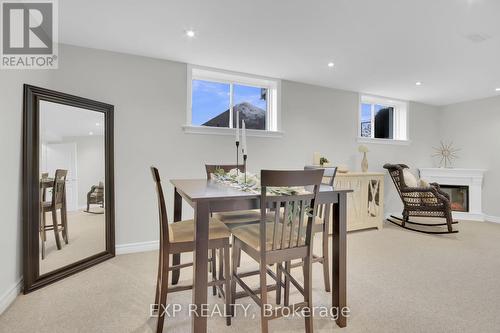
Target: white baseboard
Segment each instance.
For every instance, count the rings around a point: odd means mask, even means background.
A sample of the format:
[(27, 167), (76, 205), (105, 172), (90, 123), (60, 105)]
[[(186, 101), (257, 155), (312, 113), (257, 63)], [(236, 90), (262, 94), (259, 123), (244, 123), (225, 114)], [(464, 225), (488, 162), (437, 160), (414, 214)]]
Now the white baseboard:
[(22, 283), (22, 279), (18, 279), (20, 280), (16, 283), (8, 290), (2, 295), (0, 297), (0, 314), (2, 314), (13, 302), (19, 294), (21, 291)]
[(484, 215), (485, 222), (486, 221), (496, 223), (500, 223), (500, 217), (492, 216), (488, 215)]
[(158, 250), (159, 248), (159, 241), (146, 241), (148, 242), (143, 242), (131, 243), (116, 245), (115, 249), (116, 249), (116, 255), (144, 252)]

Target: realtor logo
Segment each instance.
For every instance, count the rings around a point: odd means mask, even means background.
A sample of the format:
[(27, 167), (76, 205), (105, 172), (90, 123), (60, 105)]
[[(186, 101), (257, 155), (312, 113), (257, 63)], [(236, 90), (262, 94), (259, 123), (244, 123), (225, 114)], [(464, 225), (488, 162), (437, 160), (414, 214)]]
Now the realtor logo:
[(57, 4), (56, 0), (50, 0), (40, 1), (35, 0), (31, 1), (2, 1), (1, 6), (1, 18), (2, 22), (1, 27), (1, 69), (55, 69), (58, 65), (57, 49), (58, 49), (57, 39), (58, 35), (57, 16)]

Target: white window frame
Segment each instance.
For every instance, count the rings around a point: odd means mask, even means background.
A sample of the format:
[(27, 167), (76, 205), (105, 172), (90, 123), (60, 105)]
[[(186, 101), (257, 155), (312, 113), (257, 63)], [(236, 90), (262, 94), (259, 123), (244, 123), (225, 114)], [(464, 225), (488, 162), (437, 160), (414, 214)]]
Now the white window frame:
[[(399, 144), (400, 145), (409, 145), (411, 142), (409, 134), (409, 102), (390, 98), (371, 95), (361, 94), (359, 96), (359, 106), (357, 132), (357, 141), (361, 143)], [(374, 138), (374, 105), (381, 105), (387, 107), (392, 107), (394, 110), (393, 135), (393, 139)], [(371, 125), (372, 130), (370, 138), (361, 136), (362, 104), (372, 104), (372, 114)]]
[(183, 127), (185, 133), (200, 134), (235, 135), (235, 131), (232, 119), (233, 115), (230, 111), (230, 116), (229, 127), (218, 127), (200, 126), (192, 125), (192, 81), (195, 79), (230, 84), (230, 103), (231, 109), (233, 102), (232, 100), (233, 96), (232, 90), (234, 84), (238, 84), (268, 89), (266, 124), (266, 130), (247, 129), (247, 136), (280, 137), (284, 134), (281, 130), (281, 80), (260, 76), (229, 71), (200, 66), (191, 65), (187, 64), (187, 102), (186, 123)]

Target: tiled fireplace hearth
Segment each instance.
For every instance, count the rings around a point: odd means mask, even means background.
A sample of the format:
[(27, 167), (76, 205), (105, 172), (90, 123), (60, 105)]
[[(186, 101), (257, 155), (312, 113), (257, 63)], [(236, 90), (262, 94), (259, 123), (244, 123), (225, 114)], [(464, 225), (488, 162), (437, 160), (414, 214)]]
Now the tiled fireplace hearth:
[(483, 177), (485, 170), (479, 169), (445, 168), (419, 168), (420, 178), (430, 182), (437, 182), (442, 188), (442, 189), (450, 194), (452, 203), (453, 217), (456, 219), (483, 221), (484, 217), (482, 210), (482, 189)]

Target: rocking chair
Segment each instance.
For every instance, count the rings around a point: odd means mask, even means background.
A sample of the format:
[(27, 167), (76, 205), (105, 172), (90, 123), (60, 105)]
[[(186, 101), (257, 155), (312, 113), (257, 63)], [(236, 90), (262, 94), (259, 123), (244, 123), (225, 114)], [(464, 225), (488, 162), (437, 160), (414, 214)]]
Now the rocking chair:
[[(408, 186), (405, 182), (404, 169), (408, 169), (408, 166), (404, 164), (385, 164), (383, 167), (388, 170), (391, 177), (402, 200), (404, 207), (401, 218), (392, 215), (387, 220), (392, 223), (405, 229), (428, 234), (439, 234), (458, 233), (458, 230), (453, 230), (453, 224), (457, 224), (457, 221), (453, 221), (451, 207), (450, 196), (445, 192), (441, 190), (439, 184), (435, 183), (431, 183), (427, 186), (415, 187)], [(410, 217), (445, 218), (447, 223), (442, 223), (432, 224), (410, 221)], [(447, 226), (447, 231), (438, 231), (424, 230), (428, 227), (439, 227)], [(406, 225), (409, 224), (417, 227), (410, 227)]]
[(100, 181), (98, 185), (93, 185), (90, 190), (87, 194), (87, 208), (84, 212), (95, 214), (101, 214), (105, 213), (103, 211), (97, 212), (91, 211), (90, 209), (90, 205), (93, 204), (98, 205), (102, 208), (104, 208), (104, 184)]

